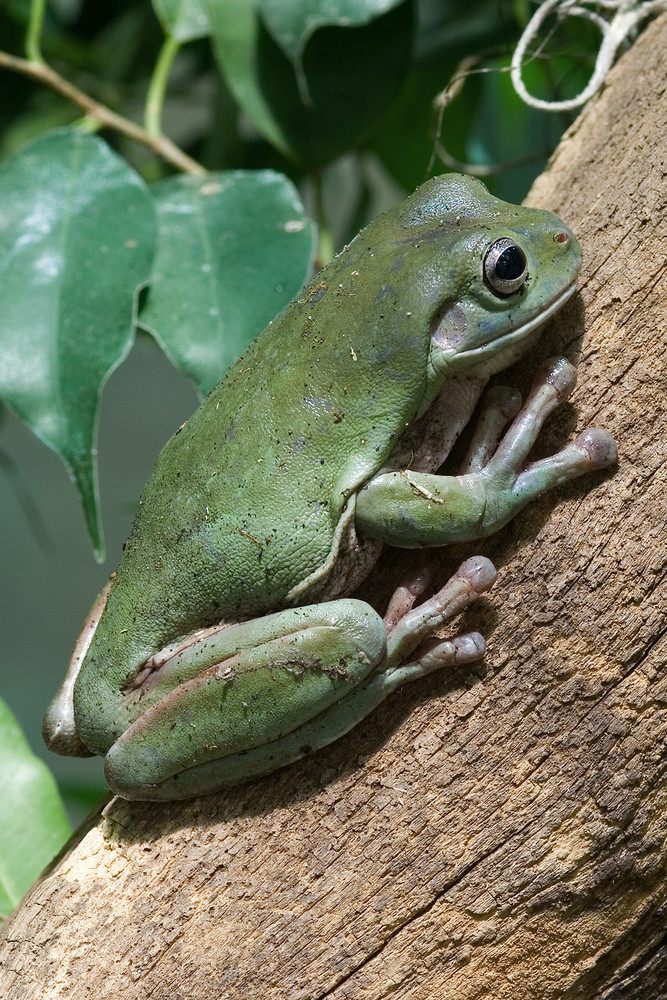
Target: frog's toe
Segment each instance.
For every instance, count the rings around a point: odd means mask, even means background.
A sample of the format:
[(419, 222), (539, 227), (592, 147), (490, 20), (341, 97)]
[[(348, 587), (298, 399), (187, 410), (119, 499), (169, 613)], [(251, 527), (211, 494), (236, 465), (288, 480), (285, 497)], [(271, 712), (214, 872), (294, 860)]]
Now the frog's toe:
[(424, 566), (407, 576), (395, 590), (390, 599), (383, 620), (388, 634), (408, 612), (412, 610), (416, 600), (424, 593), (430, 583), (431, 575), (428, 567)]
[(616, 443), (608, 431), (598, 428), (590, 428), (578, 435), (574, 443), (578, 447), (586, 454), (590, 469), (599, 469), (609, 467), (617, 462), (618, 454)]
[(496, 450), (504, 429), (519, 413), (521, 406), (521, 396), (517, 389), (505, 386), (493, 386), (485, 393), (479, 417), (466, 456), (459, 470), (460, 476), (477, 472), (486, 466)]
[(397, 664), (386, 669), (382, 675), (386, 690), (393, 690), (409, 682), (446, 667), (457, 667), (481, 660), (486, 653), (486, 644), (483, 636), (476, 631), (445, 640), (437, 640), (421, 646), (410, 662)]
[(491, 588), (497, 577), (497, 571), (493, 563), (486, 557), (479, 555), (470, 558), (463, 562), (455, 574), (454, 579), (461, 579), (467, 582), (474, 594), (473, 600)]
[(614, 439), (607, 431), (597, 428), (592, 428), (583, 432), (573, 441), (556, 454), (532, 463), (519, 475), (515, 488), (517, 495), (536, 495), (587, 473), (608, 467), (617, 461), (617, 449)]
[(489, 467), (494, 466), (519, 472), (535, 442), (547, 417), (570, 395), (576, 383), (576, 371), (570, 362), (562, 358), (551, 358), (542, 364), (537, 371), (529, 395), (501, 441), (495, 454), (489, 463)]
[(439, 641), (419, 655), (417, 662), (423, 675), (434, 671), (446, 666), (458, 666), (482, 659), (486, 651), (486, 643), (483, 636), (478, 632), (471, 632), (456, 637), (450, 640)]
[(533, 390), (539, 389), (543, 385), (551, 386), (557, 397), (557, 405), (569, 397), (576, 384), (576, 367), (566, 359), (561, 357), (552, 357), (543, 362), (537, 370), (533, 383)]

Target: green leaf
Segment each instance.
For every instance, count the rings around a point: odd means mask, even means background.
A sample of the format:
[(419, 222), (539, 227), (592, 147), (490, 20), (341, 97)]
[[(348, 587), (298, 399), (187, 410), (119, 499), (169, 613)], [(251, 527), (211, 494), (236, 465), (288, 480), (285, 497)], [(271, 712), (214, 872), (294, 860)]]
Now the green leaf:
[(33, 754), (17, 722), (5, 703), (0, 699), (0, 799), (2, 803), (2, 822), (0, 826), (0, 913), (7, 914), (17, 905), (33, 881), (56, 854), (71, 834), (71, 829), (54, 779), (45, 764)]
[(285, 154), (311, 168), (319, 168), (355, 147), (368, 136), (397, 93), (409, 64), (412, 36), (412, 3), (404, 2), (368, 24), (357, 27), (323, 27), (312, 35), (303, 53), (302, 68), (297, 73), (293, 64), (265, 27), (254, 0), (206, 0), (216, 55), (232, 94), (265, 138)]
[(193, 379), (202, 395), (208, 392), (254, 337), (301, 288), (309, 273), (314, 249), (314, 226), (307, 217), (293, 184), (284, 176), (269, 170), (220, 172), (206, 177), (178, 176), (152, 186), (158, 215), (159, 239), (151, 284), (139, 322), (154, 335), (174, 364)]
[(61, 130), (41, 137), (12, 157), (0, 170), (0, 396), (64, 462), (79, 491), (87, 525), (97, 557), (102, 558), (103, 542), (99, 516), (96, 451), (97, 416), (101, 389), (109, 374), (127, 354), (132, 340), (136, 289), (147, 281), (154, 252), (155, 218), (154, 206), (141, 179), (100, 138), (72, 130)]
[(155, 12), (165, 31), (181, 44), (210, 35), (210, 26), (208, 17), (201, 0), (152, 0)]
[(258, 48), (261, 25), (254, 6), (254, 0), (204, 0), (210, 22), (215, 52), (221, 69), (236, 100), (267, 140), (284, 153), (289, 154), (289, 143), (271, 109), (269, 96), (263, 93), (258, 78), (259, 62)]
[(304, 49), (312, 34), (319, 28), (326, 26), (353, 27), (366, 24), (400, 4), (404, 0), (311, 0), (305, 4), (302, 0), (258, 0), (258, 8), (269, 31), (295, 65), (299, 63)]

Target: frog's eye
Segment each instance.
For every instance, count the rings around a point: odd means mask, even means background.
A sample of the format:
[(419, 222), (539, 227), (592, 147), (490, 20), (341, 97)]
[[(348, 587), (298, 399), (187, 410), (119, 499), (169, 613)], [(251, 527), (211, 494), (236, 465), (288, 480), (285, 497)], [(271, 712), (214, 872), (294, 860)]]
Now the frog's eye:
[(496, 296), (505, 297), (513, 294), (520, 290), (527, 277), (527, 262), (525, 254), (521, 247), (512, 239), (504, 237), (495, 241), (486, 251), (483, 261), (483, 271), (485, 283)]

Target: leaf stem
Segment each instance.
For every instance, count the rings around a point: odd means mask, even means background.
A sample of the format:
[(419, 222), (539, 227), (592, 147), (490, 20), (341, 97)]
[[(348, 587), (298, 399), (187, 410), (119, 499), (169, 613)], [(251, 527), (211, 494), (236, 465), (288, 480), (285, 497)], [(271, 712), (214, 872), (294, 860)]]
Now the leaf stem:
[(324, 267), (332, 258), (334, 254), (333, 239), (330, 227), (327, 220), (324, 207), (322, 175), (318, 171), (312, 178), (315, 196), (315, 212), (318, 225), (319, 241), (314, 263), (317, 269)]
[(26, 56), (29, 61), (37, 63), (43, 63), (43, 58), (41, 50), (41, 38), (43, 23), (45, 12), (45, 0), (31, 0), (28, 26), (26, 34), (25, 47)]
[(0, 50), (0, 67), (17, 72), (36, 80), (48, 86), (63, 97), (83, 109), (90, 118), (146, 146), (167, 162), (185, 172), (202, 176), (208, 172), (200, 163), (190, 157), (165, 135), (152, 135), (145, 129), (92, 98), (68, 81), (43, 61), (31, 59), (23, 59)]
[(180, 44), (173, 35), (167, 34), (156, 63), (148, 90), (146, 101), (144, 124), (146, 132), (153, 137), (162, 137), (162, 111), (168, 80), (174, 59), (180, 48)]

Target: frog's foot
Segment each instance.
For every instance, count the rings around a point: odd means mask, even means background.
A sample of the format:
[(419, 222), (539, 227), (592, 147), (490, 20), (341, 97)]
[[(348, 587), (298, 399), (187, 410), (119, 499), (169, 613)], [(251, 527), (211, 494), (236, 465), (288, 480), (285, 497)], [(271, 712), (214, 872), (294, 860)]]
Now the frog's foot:
[[(528, 462), (528, 457), (546, 418), (570, 393), (575, 383), (574, 367), (566, 360), (552, 359), (541, 366), (526, 402), (514, 416), (518, 401), (515, 394), (507, 390), (494, 390), (473, 440), (462, 475), (445, 476), (406, 469), (380, 472), (363, 487), (356, 499), (355, 522), (360, 534), (398, 546), (413, 547), (447, 544), (488, 536), (512, 519), (531, 499), (545, 491), (586, 473), (609, 466), (616, 460), (616, 447), (610, 433), (599, 429), (588, 429), (555, 455), (533, 462)], [(512, 423), (502, 436), (503, 428), (510, 418)]]
[(586, 430), (557, 454), (529, 464), (527, 459), (546, 419), (571, 393), (576, 383), (576, 369), (565, 359), (551, 358), (538, 369), (528, 397), (503, 437), (499, 438), (503, 417), (511, 412), (516, 398), (511, 390), (500, 388), (496, 399), (492, 391), (487, 413), (483, 413), (464, 465), (464, 475), (484, 470), (494, 478), (509, 474), (514, 480), (512, 491), (521, 503), (548, 489), (581, 475), (613, 464), (617, 457), (615, 442), (607, 431), (596, 428)]
[(465, 561), (450, 580), (431, 598), (415, 608), (408, 611), (388, 630), (387, 653), (382, 672), (385, 685), (393, 689), (406, 681), (426, 674), (447, 665), (458, 665), (483, 658), (486, 643), (479, 633), (466, 634), (447, 640), (432, 638), (435, 632), (458, 615), (494, 584), (497, 572), (490, 560), (482, 556), (475, 556)]
[[(407, 611), (391, 628), (387, 638), (387, 656), (354, 690), (308, 722), (269, 746), (253, 748), (222, 763), (233, 773), (241, 771), (245, 777), (264, 774), (327, 745), (351, 730), (389, 695), (404, 684), (447, 666), (456, 666), (482, 659), (485, 652), (485, 641), (478, 632), (461, 635), (449, 640), (431, 639), (434, 632), (464, 610), (493, 585), (497, 571), (487, 558), (479, 556), (467, 560), (438, 593), (416, 608)], [(405, 591), (422, 593), (427, 585), (423, 574), (418, 574), (397, 588), (403, 605), (414, 603), (417, 594), (406, 598)]]

